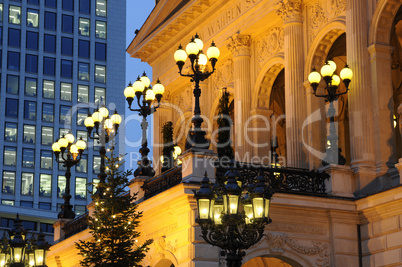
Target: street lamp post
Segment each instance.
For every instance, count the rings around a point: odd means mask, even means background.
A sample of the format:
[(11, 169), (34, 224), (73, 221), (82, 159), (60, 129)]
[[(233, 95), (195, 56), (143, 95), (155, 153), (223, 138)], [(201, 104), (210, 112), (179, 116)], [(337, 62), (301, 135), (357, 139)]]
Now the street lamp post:
[[(328, 114), (330, 118), (330, 123), (329, 134), (327, 138), (326, 155), (322, 162), (323, 165), (333, 164), (346, 165), (346, 159), (341, 155), (341, 151), (338, 147), (338, 137), (336, 133), (335, 120), (336, 111), (333, 102), (339, 98), (339, 96), (346, 94), (349, 90), (349, 85), (353, 76), (352, 70), (346, 64), (340, 73), (340, 77), (335, 74), (336, 68), (336, 64), (333, 60), (328, 60), (321, 69), (321, 74), (314, 68), (308, 77), (308, 79), (313, 89), (315, 97), (324, 97), (327, 103), (329, 102)], [(321, 76), (322, 76), (326, 84), (325, 89), (327, 93), (322, 95), (317, 93), (318, 86), (321, 80)], [(338, 92), (338, 87), (341, 81), (341, 78), (346, 88), (345, 92)]]
[[(191, 82), (195, 82), (195, 86), (193, 92), (195, 99), (194, 116), (192, 119), (193, 126), (188, 135), (185, 148), (189, 149), (193, 147), (196, 148), (209, 149), (209, 142), (205, 137), (206, 132), (201, 129), (202, 120), (200, 106), (199, 102), (201, 91), (199, 84), (201, 82), (208, 78), (215, 70), (215, 66), (219, 56), (220, 52), (213, 41), (205, 56), (203, 52), (203, 43), (197, 33), (191, 40), (189, 44), (186, 47), (186, 52), (180, 45), (174, 56), (177, 65), (179, 69), (179, 74), (182, 76), (191, 78)], [(190, 57), (191, 67), (191, 73), (187, 74), (183, 74), (182, 71), (187, 57)], [(212, 71), (208, 71), (207, 68), (208, 58), (211, 63)]]
[(75, 214), (72, 209), (72, 205), (70, 203), (71, 196), (70, 191), (71, 168), (79, 163), (81, 159), (83, 151), (86, 147), (86, 143), (81, 139), (74, 144), (75, 138), (70, 132), (57, 141), (52, 145), (52, 149), (54, 153), (56, 162), (58, 163), (62, 163), (66, 170), (65, 174), (66, 180), (66, 185), (65, 192), (63, 195), (64, 203), (61, 207), (61, 210), (57, 217), (60, 219), (62, 218), (67, 219), (75, 219)]
[[(139, 151), (141, 155), (141, 159), (138, 163), (138, 168), (135, 170), (134, 175), (135, 177), (140, 176), (147, 176), (152, 177), (156, 174), (151, 165), (153, 163), (148, 159), (148, 155), (150, 151), (148, 147), (147, 137), (147, 133), (148, 123), (146, 117), (156, 112), (159, 107), (162, 96), (165, 90), (163, 86), (158, 79), (155, 85), (151, 86), (150, 79), (147, 77), (145, 71), (141, 77), (142, 78), (138, 77), (134, 84), (130, 84), (125, 88), (124, 93), (129, 106), (129, 110), (136, 112), (138, 112), (139, 116), (142, 116), (141, 129), (142, 127), (142, 145)], [(137, 99), (138, 109), (132, 108), (132, 103), (135, 96)], [(158, 104), (153, 106), (152, 107), (152, 103), (156, 98)]]
[(225, 175), (227, 178), (227, 184), (214, 184), (211, 186), (209, 180), (206, 176), (203, 178), (201, 187), (198, 192), (194, 191), (198, 206), (198, 216), (196, 221), (201, 226), (202, 236), (206, 242), (222, 249), (221, 255), (226, 257), (227, 267), (240, 267), (242, 264), (242, 259), (245, 255), (244, 251), (261, 240), (263, 236), (265, 225), (271, 222), (269, 218), (270, 202), (272, 194), (265, 185), (263, 176), (258, 176), (255, 181), (255, 187), (251, 184), (241, 183), (242, 181), (240, 174), (237, 170), (231, 169)]
[(45, 236), (42, 231), (37, 236), (36, 240), (33, 235), (29, 241), (26, 237), (28, 232), (24, 228), (18, 214), (14, 221), (14, 225), (12, 229), (8, 231), (9, 238), (7, 238), (5, 231), (1, 240), (0, 263), (0, 267), (22, 267), (26, 266), (37, 267), (47, 267), (46, 263), (47, 251), (49, 250), (50, 244), (45, 241)]
[(101, 146), (99, 152), (101, 159), (100, 174), (98, 174), (99, 182), (95, 195), (103, 196), (106, 178), (107, 176), (105, 172), (106, 145), (118, 132), (118, 128), (122, 120), (121, 116), (115, 111), (109, 119), (109, 111), (106, 107), (102, 106), (94, 111), (93, 115), (89, 114), (88, 115), (84, 122), (87, 130), (88, 137), (99, 142)]

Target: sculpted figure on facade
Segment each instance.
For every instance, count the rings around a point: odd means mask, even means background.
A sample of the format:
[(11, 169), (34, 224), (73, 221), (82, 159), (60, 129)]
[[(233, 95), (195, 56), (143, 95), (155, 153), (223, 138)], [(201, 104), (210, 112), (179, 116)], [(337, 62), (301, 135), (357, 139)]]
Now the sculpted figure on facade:
[(273, 56), (277, 54), (283, 50), (284, 42), (284, 32), (282, 27), (275, 27), (270, 29), (267, 34), (262, 37), (261, 39), (256, 42), (256, 46), (258, 59), (258, 73), (266, 62)]
[(229, 59), (225, 60), (223, 64), (217, 67), (217, 69), (213, 77), (213, 81), (212, 83), (213, 89), (213, 99), (216, 99), (219, 95), (220, 90), (223, 88), (232, 87), (233, 81), (233, 59)]

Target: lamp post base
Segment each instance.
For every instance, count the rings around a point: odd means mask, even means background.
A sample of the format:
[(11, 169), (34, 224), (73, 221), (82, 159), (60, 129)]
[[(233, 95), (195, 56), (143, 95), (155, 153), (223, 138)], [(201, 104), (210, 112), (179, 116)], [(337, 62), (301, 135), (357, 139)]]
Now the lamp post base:
[(144, 158), (140, 161), (138, 161), (138, 167), (134, 172), (134, 177), (143, 176), (153, 177), (155, 174), (155, 172), (151, 165), (152, 161), (151, 162), (148, 158)]
[(339, 149), (329, 149), (327, 150), (325, 158), (322, 161), (322, 165), (325, 166), (332, 164), (341, 165), (345, 165), (346, 163), (346, 159), (341, 153), (341, 148), (337, 148)]
[(73, 206), (69, 204), (64, 204), (61, 206), (61, 210), (59, 214), (58, 215), (58, 219), (73, 219), (75, 218), (75, 214), (73, 210), (72, 211)]
[(202, 130), (200, 129), (202, 128), (192, 128), (189, 132), (186, 140), (185, 149), (188, 150), (192, 148), (207, 149), (208, 149), (210, 145), (209, 141), (205, 138), (206, 132)]

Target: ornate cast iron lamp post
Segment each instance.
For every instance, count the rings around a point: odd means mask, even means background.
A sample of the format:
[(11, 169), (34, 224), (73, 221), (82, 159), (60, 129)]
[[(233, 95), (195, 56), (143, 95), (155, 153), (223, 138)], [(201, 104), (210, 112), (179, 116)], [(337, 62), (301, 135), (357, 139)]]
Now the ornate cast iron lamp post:
[(64, 203), (61, 207), (61, 210), (57, 218), (74, 219), (75, 215), (70, 204), (71, 195), (70, 192), (71, 168), (79, 163), (83, 152), (86, 147), (86, 143), (81, 139), (74, 144), (75, 138), (70, 132), (57, 141), (52, 145), (52, 149), (54, 153), (56, 162), (62, 164), (66, 169), (65, 175), (66, 179), (66, 185), (65, 192), (63, 195)]
[(121, 116), (115, 111), (113, 115), (109, 119), (109, 111), (106, 107), (102, 107), (95, 110), (93, 114), (88, 114), (88, 116), (85, 120), (84, 123), (87, 129), (88, 137), (99, 142), (101, 146), (99, 151), (101, 158), (100, 174), (98, 174), (99, 179), (99, 183), (95, 194), (102, 196), (106, 177), (105, 168), (106, 148), (106, 144), (117, 134), (119, 126), (122, 120)]
[[(326, 157), (321, 161), (324, 166), (330, 164), (336, 164), (345, 165), (346, 159), (342, 156), (338, 147), (338, 137), (336, 133), (335, 122), (334, 124), (336, 112), (333, 102), (338, 99), (339, 96), (346, 94), (349, 90), (349, 85), (351, 81), (353, 74), (352, 70), (347, 65), (342, 69), (340, 73), (340, 77), (335, 74), (336, 68), (336, 63), (329, 59), (321, 69), (321, 74), (314, 68), (309, 75), (308, 79), (313, 89), (315, 97), (323, 97), (329, 103), (328, 114), (330, 118), (330, 122), (329, 135), (327, 138)], [(327, 93), (322, 95), (317, 94), (317, 89), (319, 84), (322, 76), (326, 84), (325, 91), (326, 89)], [(338, 92), (338, 87), (341, 81), (341, 78), (347, 90), (343, 92)]]
[(9, 238), (7, 238), (5, 233), (5, 231), (1, 240), (0, 249), (1, 247), (0, 256), (0, 266), (17, 267), (22, 267), (26, 266), (35, 267), (47, 267), (46, 262), (47, 252), (50, 246), (45, 240), (45, 236), (41, 231), (37, 236), (37, 241), (32, 234), (32, 238), (30, 240), (26, 240), (27, 232), (24, 228), (18, 214), (14, 221), (14, 225), (12, 229), (8, 231)]
[[(203, 43), (197, 34), (191, 39), (190, 43), (186, 47), (186, 52), (180, 45), (177, 51), (175, 52), (174, 57), (178, 66), (180, 75), (186, 77), (191, 77), (191, 82), (195, 82), (195, 86), (193, 92), (195, 99), (194, 117), (192, 118), (193, 128), (189, 131), (185, 148), (189, 149), (193, 147), (196, 148), (209, 149), (209, 142), (205, 137), (205, 131), (202, 131), (201, 126), (203, 120), (201, 116), (201, 112), (199, 102), (201, 91), (199, 84), (201, 82), (208, 78), (215, 70), (215, 66), (219, 56), (220, 52), (212, 41), (211, 47), (207, 50), (207, 56), (203, 52)], [(188, 56), (190, 59), (192, 73), (184, 74), (181, 72)], [(211, 63), (212, 71), (208, 71), (206, 68), (208, 58)]]
[[(134, 111), (139, 113), (139, 116), (142, 116), (141, 129), (142, 127), (142, 145), (139, 151), (141, 155), (141, 159), (138, 163), (138, 168), (135, 170), (134, 175), (135, 177), (140, 176), (148, 176), (152, 177), (156, 174), (151, 165), (153, 163), (148, 159), (148, 155), (150, 151), (147, 145), (147, 136), (146, 134), (148, 126), (147, 117), (155, 112), (159, 108), (161, 99), (163, 94), (165, 90), (163, 86), (158, 79), (156, 83), (152, 88), (150, 80), (144, 71), (142, 78), (138, 77), (134, 84), (130, 83), (124, 91), (125, 96), (129, 106), (129, 110)], [(137, 99), (138, 109), (132, 109), (132, 104), (135, 96)], [(152, 103), (156, 98), (158, 104), (153, 106), (152, 107)], [(142, 95), (142, 101), (140, 100)]]
[[(200, 224), (202, 231), (202, 237), (209, 243), (222, 249), (221, 255), (226, 257), (227, 267), (240, 267), (242, 264), (242, 259), (245, 255), (244, 251), (261, 240), (266, 224), (270, 223), (269, 214), (270, 202), (272, 194), (265, 185), (263, 176), (256, 177), (256, 185), (241, 183), (243, 182), (238, 171), (233, 168), (226, 173), (227, 183), (210, 185), (209, 179), (205, 176), (199, 191), (194, 193), (198, 206), (198, 217), (195, 221)], [(242, 184), (242, 189), (238, 184)]]

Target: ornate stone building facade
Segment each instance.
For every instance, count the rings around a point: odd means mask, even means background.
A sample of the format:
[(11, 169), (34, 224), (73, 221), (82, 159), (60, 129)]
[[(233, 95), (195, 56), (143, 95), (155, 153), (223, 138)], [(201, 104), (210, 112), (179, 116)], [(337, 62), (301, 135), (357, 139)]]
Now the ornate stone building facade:
[[(266, 236), (257, 244), (248, 250), (243, 262), (245, 266), (357, 266), (400, 266), (402, 259), (402, 196), (401, 177), (402, 164), (397, 161), (401, 158), (402, 74), (402, 2), (398, 0), (215, 0), (160, 0), (127, 50), (131, 56), (139, 58), (152, 66), (154, 80), (159, 78), (166, 87), (162, 108), (154, 115), (154, 158), (158, 159), (162, 149), (160, 129), (166, 121), (173, 121), (176, 142), (183, 148), (191, 119), (193, 105), (192, 84), (178, 74), (173, 55), (180, 43), (186, 44), (197, 32), (206, 44), (214, 41), (221, 52), (216, 72), (202, 84), (201, 107), (205, 129), (214, 149), (217, 109), (221, 88), (228, 88), (233, 109), (234, 131), (233, 142), (237, 160), (249, 162), (269, 156), (272, 143), (272, 136), (276, 136), (277, 151), (286, 166), (319, 170), (329, 173), (331, 177), (326, 183), (326, 194), (312, 194), (276, 193), (273, 197), (270, 216), (273, 222), (266, 227)], [(200, 235), (200, 227), (195, 223), (196, 204), (191, 190), (199, 187), (199, 180), (206, 170), (209, 177), (214, 178), (214, 170), (208, 163), (216, 157), (212, 150), (198, 154), (188, 150), (182, 155), (181, 183), (153, 196), (145, 194), (140, 205), (144, 213), (141, 229), (144, 238), (154, 238), (154, 242), (143, 266), (224, 266), (218, 249), (204, 242)], [(322, 167), (321, 162), (324, 156), (328, 124), (326, 117), (327, 106), (323, 99), (315, 97), (307, 78), (313, 67), (320, 68), (329, 57), (338, 64), (338, 73), (346, 62), (354, 72), (349, 92), (336, 102), (336, 120), (339, 145), (346, 160), (346, 166), (334, 165)], [(79, 261), (70, 257), (72, 241), (89, 236), (84, 232), (53, 245), (50, 260), (59, 259), (59, 266), (73, 266)], [(138, 191), (146, 179), (134, 179), (131, 191)], [(317, 89), (323, 92), (324, 84)], [(198, 161), (202, 166), (193, 164)]]

